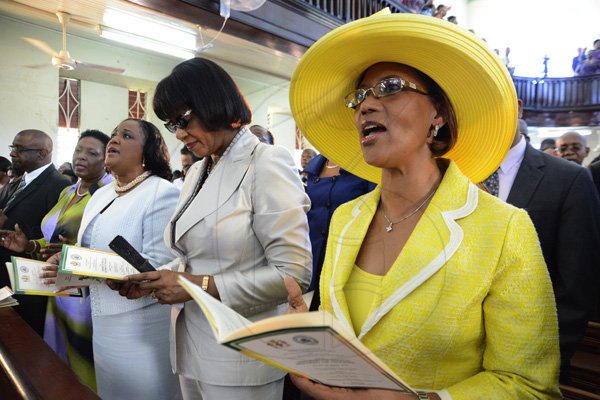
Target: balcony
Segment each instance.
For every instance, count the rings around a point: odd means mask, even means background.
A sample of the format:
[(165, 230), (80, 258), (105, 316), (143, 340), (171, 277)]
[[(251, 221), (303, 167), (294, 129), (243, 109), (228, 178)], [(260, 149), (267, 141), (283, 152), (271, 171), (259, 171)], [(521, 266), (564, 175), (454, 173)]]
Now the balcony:
[[(388, 6), (392, 12), (414, 12), (399, 0), (269, 0), (256, 10), (248, 12), (231, 11), (231, 16), (225, 27), (225, 33), (298, 57), (319, 38), (331, 30), (348, 22), (370, 15)], [(131, 2), (177, 18), (191, 22), (212, 30), (219, 30), (224, 22), (219, 13), (219, 0), (179, 0), (174, 7), (172, 0), (129, 0)]]
[(529, 124), (535, 126), (600, 126), (600, 75), (592, 75), (564, 78), (535, 78), (513, 77), (518, 96), (523, 100), (524, 117)]

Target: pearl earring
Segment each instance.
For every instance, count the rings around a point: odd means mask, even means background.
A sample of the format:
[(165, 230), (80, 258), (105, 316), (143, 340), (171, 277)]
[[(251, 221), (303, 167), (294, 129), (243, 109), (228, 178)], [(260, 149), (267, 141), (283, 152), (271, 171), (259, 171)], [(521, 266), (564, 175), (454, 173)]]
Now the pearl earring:
[(437, 125), (435, 125), (434, 128), (434, 132), (433, 136), (434, 138), (437, 137), (438, 133), (440, 127)]

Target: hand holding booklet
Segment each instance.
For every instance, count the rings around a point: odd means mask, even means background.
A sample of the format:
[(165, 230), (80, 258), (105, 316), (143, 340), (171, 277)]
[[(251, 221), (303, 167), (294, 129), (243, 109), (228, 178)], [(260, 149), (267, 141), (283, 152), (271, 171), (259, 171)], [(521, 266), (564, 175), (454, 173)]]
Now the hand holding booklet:
[(96, 278), (107, 279), (121, 280), (128, 275), (136, 274), (139, 272), (134, 267), (118, 255), (114, 253), (71, 245), (63, 245), (58, 271), (59, 275), (73, 275), (90, 279)]
[(70, 296), (81, 297), (81, 293), (78, 289), (74, 288), (59, 292), (55, 291), (63, 285), (51, 284), (53, 285), (46, 284), (40, 276), (40, 274), (45, 266), (52, 265), (45, 262), (13, 256), (11, 259), (12, 262), (7, 262), (6, 265), (12, 289), (16, 295), (17, 294), (51, 296)]
[(326, 311), (287, 314), (269, 318), (255, 322), (251, 322), (207, 293), (199, 287), (184, 277), (179, 276), (180, 283), (202, 309), (212, 327), (216, 340), (224, 345), (279, 369), (309, 378), (314, 381), (330, 386), (364, 388), (376, 388), (394, 390), (406, 393), (416, 393), (357, 339), (353, 332), (347, 332), (340, 322)]

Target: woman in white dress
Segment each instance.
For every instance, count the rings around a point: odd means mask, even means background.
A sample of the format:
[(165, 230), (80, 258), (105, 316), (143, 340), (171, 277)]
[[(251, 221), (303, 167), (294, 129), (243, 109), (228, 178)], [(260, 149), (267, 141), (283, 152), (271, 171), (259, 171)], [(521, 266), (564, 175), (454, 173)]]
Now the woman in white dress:
[[(115, 177), (115, 181), (97, 191), (86, 207), (78, 235), (78, 243), (82, 246), (110, 252), (108, 245), (116, 235), (121, 235), (153, 265), (159, 266), (173, 259), (162, 238), (163, 232), (174, 210), (179, 192), (170, 182), (170, 167), (161, 150), (162, 136), (154, 125), (144, 120), (128, 119), (120, 123), (114, 131), (107, 146), (105, 163)], [(106, 285), (100, 284), (90, 286), (93, 328), (93, 347), (98, 393), (102, 399), (179, 399), (181, 395), (177, 378), (171, 370), (169, 358), (169, 338), (171, 307), (159, 304), (154, 298), (147, 296), (133, 301), (125, 299)]]

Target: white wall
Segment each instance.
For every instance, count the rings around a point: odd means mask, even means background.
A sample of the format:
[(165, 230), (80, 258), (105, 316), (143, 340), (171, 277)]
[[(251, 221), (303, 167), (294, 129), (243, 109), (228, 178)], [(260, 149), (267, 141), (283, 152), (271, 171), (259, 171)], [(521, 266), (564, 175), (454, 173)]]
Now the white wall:
[[(0, 116), (2, 121), (0, 139), (0, 155), (8, 157), (8, 145), (12, 143), (15, 134), (24, 129), (40, 129), (56, 140), (58, 120), (58, 86), (59, 70), (49, 66), (50, 57), (23, 41), (21, 37), (34, 37), (48, 42), (50, 46), (56, 49), (60, 48), (61, 37), (59, 32), (21, 21), (0, 14), (0, 50), (3, 55), (0, 59)], [(68, 35), (68, 49), (74, 58), (93, 63), (125, 68), (124, 75), (97, 73), (82, 75), (60, 72), (63, 76), (81, 79), (81, 129), (100, 129), (108, 134), (123, 119), (127, 117), (127, 93), (128, 89), (147, 91), (147, 119), (159, 127), (171, 152), (172, 168), (180, 169), (179, 151), (182, 145), (174, 136), (165, 129), (152, 110), (153, 88), (182, 60), (118, 46), (106, 41), (94, 41), (76, 36)], [(289, 82), (257, 71), (215, 60), (232, 75), (253, 111), (253, 123), (268, 126), (269, 109), (289, 111), (288, 94)], [(286, 146), (292, 153), (294, 147), (295, 123), (284, 123), (274, 127), (277, 143)], [(31, 65), (43, 66), (35, 69), (26, 67)], [(210, 58), (210, 52), (204, 55)]]
[(80, 88), (81, 110), (80, 114), (81, 118), (80, 125), (82, 129), (98, 129), (110, 135), (111, 132), (120, 121), (128, 117), (128, 89), (121, 87), (86, 81), (82, 81)]
[(516, 66), (515, 75), (531, 77), (543, 77), (543, 57), (549, 55), (549, 76), (560, 77), (572, 76), (571, 61), (577, 54), (578, 47), (592, 48), (592, 41), (600, 37), (600, 25), (598, 21), (600, 14), (600, 0), (572, 0), (568, 2), (561, 0), (470, 0), (467, 7), (470, 25), (480, 37), (484, 37), (492, 48), (503, 49), (510, 46), (512, 64)]

